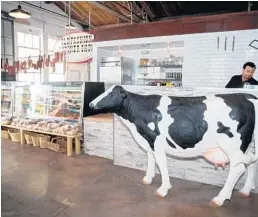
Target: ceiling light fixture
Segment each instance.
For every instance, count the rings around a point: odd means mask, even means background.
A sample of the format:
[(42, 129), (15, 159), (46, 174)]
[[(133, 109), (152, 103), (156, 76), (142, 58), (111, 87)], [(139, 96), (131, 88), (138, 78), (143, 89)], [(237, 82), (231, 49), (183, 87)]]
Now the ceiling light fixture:
[(9, 12), (9, 16), (16, 18), (25, 19), (27, 19), (31, 17), (31, 13), (24, 11), (21, 6), (19, 2), (18, 8), (16, 9), (14, 9)]
[(65, 29), (69, 30), (73, 30), (77, 28), (74, 26), (74, 25), (70, 23), (70, 25), (66, 25)]

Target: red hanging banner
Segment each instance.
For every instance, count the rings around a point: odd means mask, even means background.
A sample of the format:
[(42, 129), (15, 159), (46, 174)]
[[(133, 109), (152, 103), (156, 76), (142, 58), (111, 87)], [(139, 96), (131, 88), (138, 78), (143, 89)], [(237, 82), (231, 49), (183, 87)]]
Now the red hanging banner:
[(54, 56), (52, 60), (51, 61), (50, 55), (40, 55), (38, 56), (38, 60), (35, 62), (32, 61), (31, 56), (28, 57), (27, 62), (26, 60), (21, 62), (19, 61), (14, 61), (14, 65), (9, 67), (8, 58), (5, 59), (1, 58), (1, 69), (3, 69), (9, 73), (13, 74), (14, 72), (15, 74), (15, 69), (17, 69), (17, 73), (21, 70), (25, 72), (26, 74), (27, 69), (34, 68), (32, 69), (37, 69), (47, 67), (53, 67), (53, 71), (55, 71), (55, 67), (56, 63), (60, 63), (64, 62), (65, 56), (65, 52), (58, 52), (54, 53)]

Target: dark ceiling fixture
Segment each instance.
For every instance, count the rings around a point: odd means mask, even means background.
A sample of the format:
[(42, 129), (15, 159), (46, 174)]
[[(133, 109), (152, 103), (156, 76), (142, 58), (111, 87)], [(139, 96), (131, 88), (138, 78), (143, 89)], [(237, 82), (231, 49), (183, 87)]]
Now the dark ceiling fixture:
[(31, 17), (31, 13), (28, 12), (23, 10), (20, 4), (20, 2), (17, 9), (14, 9), (9, 12), (9, 16), (16, 18), (25, 19), (27, 19)]

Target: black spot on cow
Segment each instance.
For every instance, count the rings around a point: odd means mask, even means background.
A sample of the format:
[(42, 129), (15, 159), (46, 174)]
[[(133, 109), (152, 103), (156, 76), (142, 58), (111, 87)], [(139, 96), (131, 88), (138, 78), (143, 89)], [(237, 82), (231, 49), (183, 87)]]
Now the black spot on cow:
[(176, 147), (167, 137), (166, 140), (169, 146), (175, 149), (176, 149)]
[(227, 135), (228, 137), (233, 138), (234, 136), (230, 130), (230, 127), (228, 127), (224, 126), (222, 122), (218, 121), (220, 122), (217, 122), (217, 124), (219, 128), (217, 130), (218, 133), (223, 133)]
[(204, 119), (204, 113), (207, 109), (207, 105), (203, 102), (207, 97), (169, 97), (172, 101), (168, 108), (168, 114), (175, 120), (169, 127), (169, 133), (170, 137), (174, 140), (177, 145), (184, 149), (190, 148), (194, 148), (197, 143), (201, 141), (204, 135), (208, 128), (208, 124)]
[(255, 123), (255, 109), (253, 103), (247, 99), (257, 99), (256, 97), (250, 94), (240, 93), (237, 94), (218, 94), (215, 96), (222, 98), (227, 105), (228, 106), (232, 109), (229, 115), (232, 120), (234, 120), (238, 121), (237, 132), (241, 134), (241, 138), (242, 142), (240, 149), (245, 153), (252, 139)]

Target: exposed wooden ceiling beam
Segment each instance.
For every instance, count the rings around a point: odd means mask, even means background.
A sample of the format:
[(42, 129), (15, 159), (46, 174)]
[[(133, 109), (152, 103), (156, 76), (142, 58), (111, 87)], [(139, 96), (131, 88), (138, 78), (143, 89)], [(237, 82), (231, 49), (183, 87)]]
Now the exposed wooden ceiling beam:
[(183, 9), (180, 2), (178, 0), (177, 3), (180, 9), (182, 10)]
[[(129, 22), (131, 22), (131, 19), (125, 16), (110, 8), (106, 6), (100, 2), (94, 1), (89, 1), (88, 3), (92, 4), (107, 11), (108, 12), (114, 15), (122, 20)], [(138, 22), (132, 21), (133, 23), (137, 23)]]
[[(132, 7), (130, 10), (122, 5), (118, 2), (114, 1), (113, 3), (117, 4), (118, 5), (122, 8), (129, 12), (132, 12), (130, 11), (134, 9)], [(141, 20), (145, 20), (144, 19), (133, 12), (132, 13), (133, 15)]]
[(160, 3), (162, 7), (166, 14), (166, 16), (170, 16), (169, 11), (167, 7), (166, 2), (159, 1), (161, 2), (158, 3)]
[[(76, 15), (82, 19), (82, 21), (84, 21), (89, 27), (89, 25), (93, 28), (96, 27), (92, 24), (93, 23), (89, 24), (89, 21), (86, 20), (84, 16), (81, 15), (83, 14), (78, 13), (72, 6), (73, 2), (71, 2), (71, 8), (72, 12), (76, 14)], [(61, 2), (68, 7), (69, 7), (68, 3), (67, 3), (64, 1)]]
[[(33, 7), (39, 9), (39, 10), (54, 14), (64, 18), (67, 18), (67, 15), (62, 14), (54, 11), (52, 10), (47, 9), (37, 5), (33, 4), (29, 2), (23, 1), (21, 1), (22, 4), (29, 5), (31, 7)], [(88, 24), (84, 22), (77, 19), (71, 18), (71, 20), (80, 24), (83, 26), (87, 25)], [(58, 4), (60, 3), (57, 1), (53, 3), (62, 10), (64, 11), (64, 9), (62, 9), (62, 4)]]
[(90, 24), (92, 28), (96, 28), (97, 24), (98, 24), (95, 19), (95, 17), (92, 12), (90, 13), (89, 14), (90, 6), (88, 3), (87, 8), (85, 4), (81, 4), (81, 2), (77, 1), (73, 3), (73, 5), (75, 9), (76, 10), (85, 18), (83, 19), (87, 19)]
[(149, 17), (151, 21), (154, 19), (154, 14), (150, 8), (149, 8), (148, 4), (144, 1), (140, 1), (140, 3), (142, 7), (145, 11)]
[(141, 12), (142, 10), (139, 6), (135, 1), (131, 2), (135, 5), (136, 9), (136, 13), (139, 14), (138, 11)]
[(170, 3), (176, 15), (177, 11), (175, 6), (175, 2), (171, 1), (173, 2), (169, 2), (169, 5)]

